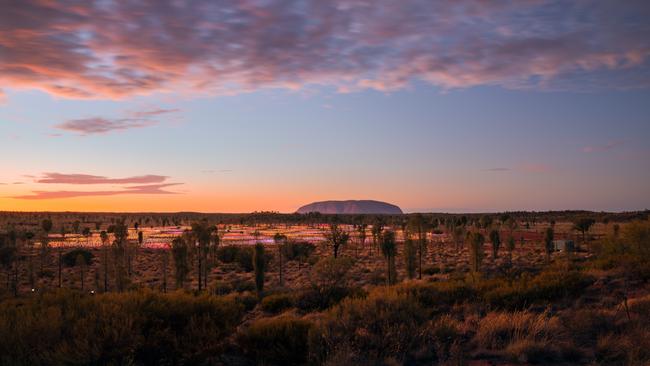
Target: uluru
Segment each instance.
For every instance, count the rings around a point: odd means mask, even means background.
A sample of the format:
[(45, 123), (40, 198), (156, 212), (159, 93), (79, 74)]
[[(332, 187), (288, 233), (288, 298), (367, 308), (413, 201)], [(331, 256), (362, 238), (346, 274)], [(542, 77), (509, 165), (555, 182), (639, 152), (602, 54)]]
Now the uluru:
[(372, 200), (352, 200), (338, 201), (331, 200), (327, 201), (314, 202), (301, 207), (296, 212), (302, 214), (313, 212), (318, 212), (324, 214), (404, 214), (398, 206), (384, 202)]

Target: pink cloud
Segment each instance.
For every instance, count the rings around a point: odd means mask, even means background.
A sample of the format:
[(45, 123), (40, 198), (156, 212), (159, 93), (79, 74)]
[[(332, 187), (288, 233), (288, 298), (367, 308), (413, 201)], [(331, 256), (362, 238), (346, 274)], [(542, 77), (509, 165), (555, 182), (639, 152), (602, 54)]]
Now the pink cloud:
[(581, 150), (585, 153), (588, 153), (605, 152), (619, 147), (625, 144), (625, 141), (621, 140), (614, 140), (616, 141), (611, 141), (605, 144), (599, 145), (592, 145), (586, 146)]
[(170, 177), (157, 175), (147, 175), (122, 178), (109, 178), (104, 176), (100, 176), (84, 174), (67, 174), (51, 172), (43, 173), (43, 176), (35, 180), (36, 183), (59, 184), (76, 184), (80, 185), (93, 184), (136, 184), (161, 183)]
[[(489, 84), (515, 88), (579, 88), (583, 85), (622, 88), (650, 86), (646, 63), (650, 57), (650, 30), (646, 21), (650, 16), (650, 6), (645, 1), (627, 1), (623, 4), (607, 1), (560, 3), (548, 0), (532, 1), (494, 2), (475, 0), (464, 1), (380, 0), (370, 2), (342, 0), (304, 2), (299, 0), (225, 3), (200, 0), (189, 6), (180, 2), (81, 2), (69, 0), (22, 0), (4, 6), (0, 16), (0, 85), (6, 88), (39, 89), (65, 98), (120, 98), (157, 92), (173, 92), (231, 94), (273, 87), (296, 89), (311, 85), (326, 85), (345, 92), (366, 89), (389, 91), (406, 87), (414, 80), (422, 80), (444, 88), (455, 88)], [(95, 119), (98, 131), (139, 127), (140, 121)], [(86, 133), (73, 123), (65, 126), (77, 132)]]
[(126, 187), (122, 190), (92, 191), (45, 191), (37, 190), (32, 192), (32, 194), (15, 196), (11, 197), (15, 199), (34, 200), (59, 199), (92, 196), (107, 196), (131, 194), (145, 194), (149, 195), (154, 194), (177, 194), (179, 193), (165, 190), (162, 188), (183, 184), (181, 183), (168, 183), (166, 184), (159, 184), (145, 185)]
[(152, 118), (171, 113), (178, 112), (178, 109), (155, 109), (153, 110), (138, 111), (128, 113), (129, 118), (111, 119), (97, 117), (71, 120), (55, 125), (54, 127), (61, 130), (78, 133), (82, 135), (100, 134), (104, 134), (116, 131), (152, 126), (157, 123)]

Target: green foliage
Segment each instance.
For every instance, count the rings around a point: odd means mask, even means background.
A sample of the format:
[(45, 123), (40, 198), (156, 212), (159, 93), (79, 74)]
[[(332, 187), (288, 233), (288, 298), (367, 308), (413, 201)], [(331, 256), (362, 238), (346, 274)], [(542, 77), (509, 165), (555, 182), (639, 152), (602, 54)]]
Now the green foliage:
[(82, 364), (193, 364), (200, 360), (204, 363), (214, 363), (223, 351), (226, 337), (233, 333), (242, 316), (242, 307), (232, 300), (217, 297), (195, 296), (178, 293), (164, 295), (147, 291), (134, 293), (109, 294), (90, 296), (68, 291), (61, 291), (21, 300), (9, 301), (0, 304), (0, 364), (22, 365)]
[(73, 267), (77, 265), (77, 256), (81, 256), (85, 259), (85, 264), (91, 264), (94, 256), (91, 252), (85, 249), (77, 248), (66, 253), (62, 256), (62, 260), (63, 264), (67, 267)]
[(266, 318), (255, 321), (249, 327), (242, 330), (238, 333), (236, 339), (238, 344), (246, 355), (252, 358), (259, 364), (296, 365), (306, 364), (308, 356), (308, 335), (313, 326), (311, 322), (307, 320), (284, 316), (276, 318)]

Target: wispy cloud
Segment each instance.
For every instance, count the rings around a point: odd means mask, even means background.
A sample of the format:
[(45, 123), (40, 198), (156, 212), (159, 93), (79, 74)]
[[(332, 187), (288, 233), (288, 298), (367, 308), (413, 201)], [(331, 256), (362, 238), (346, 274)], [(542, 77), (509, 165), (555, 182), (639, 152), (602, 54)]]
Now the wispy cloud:
[(114, 131), (125, 130), (135, 128), (140, 128), (150, 126), (154, 123), (148, 120), (130, 119), (120, 119), (112, 120), (99, 117), (95, 117), (93, 118), (70, 120), (54, 126), (55, 128), (66, 131), (79, 133), (83, 135), (98, 134), (102, 134)]
[(123, 178), (111, 178), (102, 176), (83, 174), (69, 174), (50, 172), (43, 173), (42, 177), (36, 179), (35, 182), (39, 183), (56, 184), (126, 184), (136, 184), (161, 183), (170, 177), (158, 175), (149, 175), (135, 176)]
[(597, 145), (591, 145), (583, 147), (582, 151), (585, 153), (591, 153), (604, 152), (609, 151), (622, 146), (625, 144), (625, 140), (615, 140), (609, 142), (605, 144)]
[(32, 194), (15, 196), (11, 197), (16, 199), (31, 200), (36, 200), (59, 199), (80, 197), (97, 196), (129, 195), (134, 194), (144, 194), (148, 195), (155, 194), (178, 194), (178, 192), (164, 190), (163, 188), (174, 186), (182, 184), (183, 183), (168, 183), (164, 184), (145, 185), (125, 187), (124, 189), (120, 190), (92, 191), (67, 191), (63, 190), (59, 191), (43, 191), (37, 190), (32, 192)]
[(561, 2), (550, 0), (528, 1), (424, 1), (420, 0), (332, 1), (274, 0), (221, 3), (208, 0), (197, 0), (189, 7), (181, 2), (118, 2), (58, 0), (53, 1), (21, 0), (4, 7), (0, 17), (0, 47), (4, 56), (0, 68), (0, 83), (3, 87), (37, 89), (66, 98), (116, 98), (167, 91), (231, 94), (272, 87), (296, 90), (311, 85), (327, 85), (344, 92), (366, 89), (387, 91), (403, 88), (418, 79), (446, 89), (488, 84), (516, 88), (546, 88), (558, 85), (563, 88), (599, 85), (609, 88), (626, 88), (650, 85), (647, 71), (650, 7), (647, 1), (613, 1)]
[(166, 114), (178, 112), (178, 109), (156, 109), (154, 110), (149, 110), (133, 112), (128, 113), (129, 117), (116, 119), (109, 119), (100, 117), (96, 117), (70, 120), (56, 125), (54, 127), (61, 130), (78, 133), (82, 135), (103, 134), (111, 132), (151, 126), (157, 123), (153, 118)]
[(483, 171), (494, 172), (500, 172), (511, 171), (511, 169), (510, 168), (500, 167), (494, 167), (496, 168), (491, 168), (483, 169)]

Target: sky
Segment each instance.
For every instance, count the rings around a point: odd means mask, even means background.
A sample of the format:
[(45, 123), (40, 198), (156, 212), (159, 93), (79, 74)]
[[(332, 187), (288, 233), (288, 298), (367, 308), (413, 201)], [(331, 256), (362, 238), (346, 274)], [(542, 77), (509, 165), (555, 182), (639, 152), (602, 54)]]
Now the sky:
[(475, 212), (578, 209), (614, 211), (650, 209), (650, 21), (650, 4), (646, 1), (425, 1), (343, 0), (321, 1), (266, 0), (230, 1), (134, 1), (0, 0), (0, 165), (0, 211), (167, 211), (235, 212), (268, 211), (292, 212), (311, 201), (338, 199), (376, 199), (396, 204), (408, 212)]

